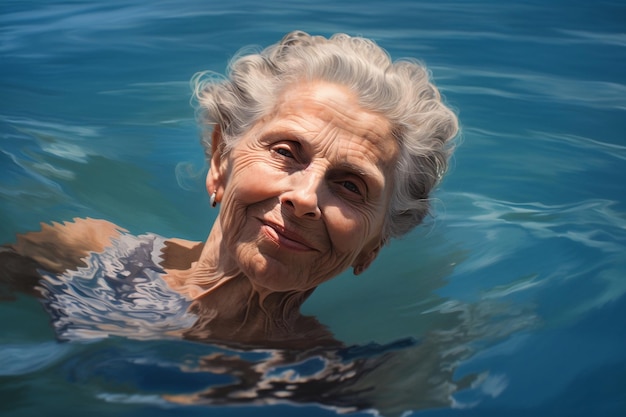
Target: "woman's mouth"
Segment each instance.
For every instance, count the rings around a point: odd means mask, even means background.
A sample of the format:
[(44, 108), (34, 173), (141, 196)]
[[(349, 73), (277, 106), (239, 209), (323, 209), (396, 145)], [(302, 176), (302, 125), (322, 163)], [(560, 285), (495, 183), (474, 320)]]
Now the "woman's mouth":
[(262, 221), (262, 229), (266, 236), (280, 247), (296, 251), (311, 251), (316, 249), (301, 236), (294, 232), (288, 230), (284, 227), (274, 223)]

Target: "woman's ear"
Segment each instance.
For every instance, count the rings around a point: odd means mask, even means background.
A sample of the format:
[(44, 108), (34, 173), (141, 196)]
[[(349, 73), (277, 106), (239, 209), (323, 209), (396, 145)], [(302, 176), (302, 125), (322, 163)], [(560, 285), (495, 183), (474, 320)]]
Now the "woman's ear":
[(216, 194), (215, 199), (216, 202), (220, 202), (222, 198), (226, 182), (225, 169), (222, 152), (224, 147), (221, 129), (219, 125), (215, 125), (212, 134), (212, 141), (211, 146), (212, 150), (209, 171), (206, 180), (206, 188), (209, 195)]

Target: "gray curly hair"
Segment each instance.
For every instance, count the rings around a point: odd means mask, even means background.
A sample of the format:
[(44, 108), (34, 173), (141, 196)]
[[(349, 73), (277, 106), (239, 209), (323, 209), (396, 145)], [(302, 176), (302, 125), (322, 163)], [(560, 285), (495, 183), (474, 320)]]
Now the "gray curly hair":
[[(295, 83), (304, 80), (328, 81), (348, 87), (357, 97), (362, 108), (384, 115), (391, 123), (393, 136), (398, 143), (400, 152), (395, 173), (393, 193), (383, 232), (383, 240), (402, 236), (421, 223), (430, 208), (429, 194), (441, 179), (448, 167), (448, 161), (453, 149), (452, 142), (458, 131), (457, 117), (442, 101), (439, 91), (431, 82), (428, 70), (417, 61), (405, 59), (392, 62), (388, 54), (371, 40), (339, 33), (328, 38), (295, 31), (286, 35), (280, 42), (257, 53), (236, 56), (229, 65), (227, 78), (218, 78), (207, 73), (196, 74), (192, 80), (200, 124), (206, 128), (219, 126), (223, 138), (224, 154), (233, 147), (237, 140), (261, 118), (272, 111), (281, 93)], [(211, 155), (211, 129), (205, 129), (202, 140), (207, 158)]]

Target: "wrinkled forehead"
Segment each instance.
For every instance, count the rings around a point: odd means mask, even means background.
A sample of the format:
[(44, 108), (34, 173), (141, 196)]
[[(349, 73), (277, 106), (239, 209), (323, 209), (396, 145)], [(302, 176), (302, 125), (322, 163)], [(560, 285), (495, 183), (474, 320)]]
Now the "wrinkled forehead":
[[(398, 145), (393, 135), (390, 121), (380, 113), (364, 109), (359, 103), (356, 95), (346, 87), (338, 84), (318, 81), (319, 82), (307, 82), (295, 84), (286, 89), (279, 97), (273, 113), (274, 118), (278, 119), (282, 122), (297, 122), (306, 124), (307, 120), (297, 120), (304, 115), (316, 114), (316, 122), (326, 123), (337, 129), (343, 129), (358, 138), (364, 139), (378, 149), (383, 160), (389, 162), (396, 157), (398, 150)], [(328, 125), (311, 126), (312, 131), (327, 129)]]

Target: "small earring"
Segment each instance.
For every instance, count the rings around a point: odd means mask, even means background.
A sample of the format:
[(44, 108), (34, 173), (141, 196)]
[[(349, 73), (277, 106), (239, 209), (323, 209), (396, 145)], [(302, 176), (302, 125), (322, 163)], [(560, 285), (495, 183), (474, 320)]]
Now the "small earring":
[(216, 195), (216, 191), (212, 191), (214, 192), (210, 195), (210, 203), (211, 207), (215, 208), (217, 206)]

